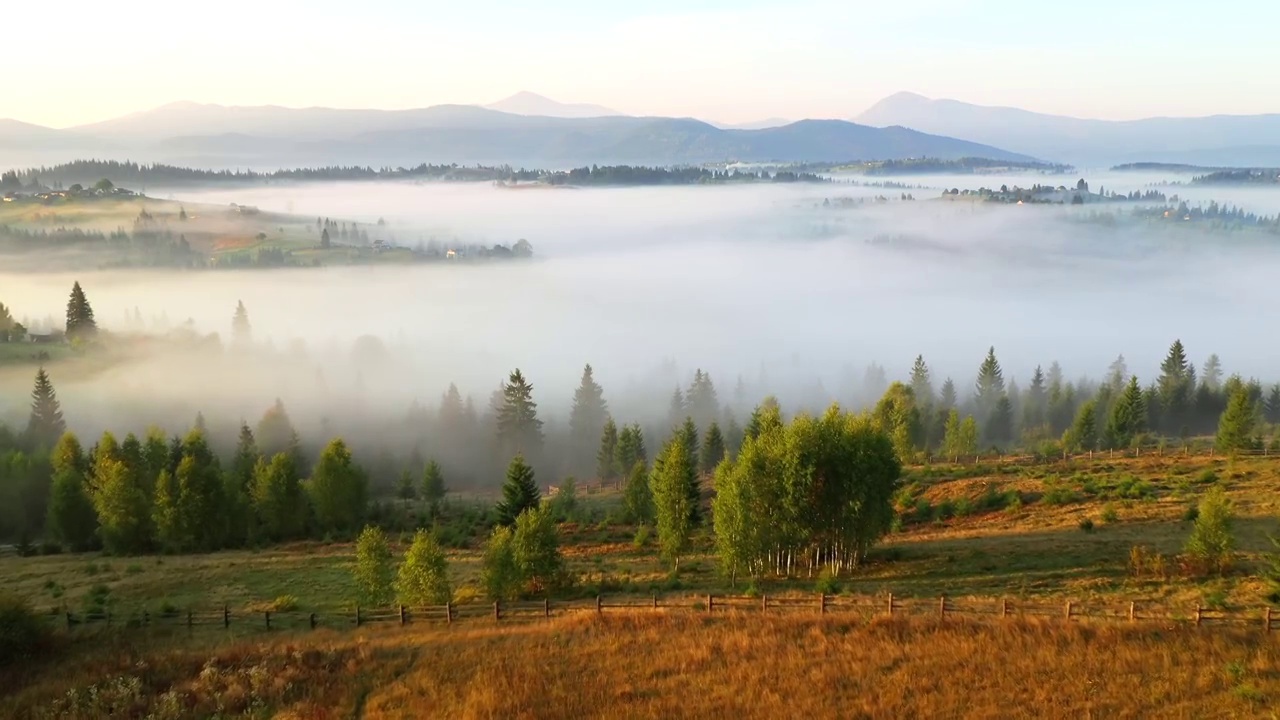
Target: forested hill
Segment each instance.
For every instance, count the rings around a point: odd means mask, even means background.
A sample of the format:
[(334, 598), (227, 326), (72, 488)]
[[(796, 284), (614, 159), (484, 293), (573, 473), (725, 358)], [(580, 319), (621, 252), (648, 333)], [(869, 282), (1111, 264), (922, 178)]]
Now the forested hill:
[(774, 171), (719, 170), (697, 167), (596, 166), (563, 170), (517, 169), (507, 166), (471, 166), (422, 164), (412, 167), (381, 168), (348, 166), (285, 169), (268, 172), (248, 170), (211, 170), (159, 164), (90, 160), (82, 160), (56, 166), (7, 171), (0, 176), (0, 194), (30, 192), (68, 188), (75, 185), (91, 186), (105, 178), (113, 183), (142, 189), (148, 186), (245, 185), (279, 182), (307, 182), (395, 180), (462, 182), (542, 183), (559, 186), (680, 185), (767, 182), (822, 182), (823, 178), (812, 173), (783, 170)]

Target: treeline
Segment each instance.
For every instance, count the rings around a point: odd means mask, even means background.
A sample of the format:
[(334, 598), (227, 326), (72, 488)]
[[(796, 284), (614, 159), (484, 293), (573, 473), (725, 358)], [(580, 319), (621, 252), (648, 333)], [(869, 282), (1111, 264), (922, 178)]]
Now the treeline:
[(1193, 184), (1210, 185), (1237, 185), (1241, 184), (1264, 185), (1272, 185), (1280, 183), (1280, 169), (1274, 168), (1256, 168), (1250, 169), (1236, 168), (1234, 169), (1224, 169), (1211, 172), (1193, 178)]
[(951, 160), (944, 160), (936, 158), (914, 158), (898, 160), (885, 160), (863, 166), (863, 173), (870, 176), (890, 176), (933, 173), (944, 174), (975, 174), (1002, 169), (1029, 170), (1049, 174), (1061, 174), (1069, 172), (1075, 169), (1069, 165), (1029, 161), (1017, 161), (997, 160), (985, 158), (968, 157)]
[(157, 164), (96, 160), (78, 160), (60, 165), (9, 171), (0, 176), (0, 193), (10, 191), (59, 189), (77, 184), (89, 185), (105, 178), (115, 183), (143, 187), (147, 185), (256, 184), (277, 181), (333, 181), (411, 179), (460, 181), (533, 180), (541, 176), (543, 171), (514, 169), (509, 166), (472, 166), (422, 164), (412, 167), (330, 166), (326, 167), (285, 169), (267, 172), (248, 170), (212, 170)]
[(771, 173), (767, 170), (752, 171), (739, 169), (729, 170), (717, 170), (697, 167), (669, 168), (620, 165), (622, 166), (593, 166), (546, 174), (543, 180), (550, 185), (599, 186), (724, 184), (747, 183), (782, 183), (799, 182), (816, 183), (829, 182), (825, 178), (812, 173), (781, 170)]

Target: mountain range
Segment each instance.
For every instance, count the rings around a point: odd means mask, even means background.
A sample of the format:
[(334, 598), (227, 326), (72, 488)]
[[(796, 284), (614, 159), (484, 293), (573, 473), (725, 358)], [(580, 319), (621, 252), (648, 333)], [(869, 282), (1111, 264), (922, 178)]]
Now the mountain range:
[(1131, 162), (1157, 162), (1223, 166), (1280, 166), (1280, 114), (1248, 115), (1218, 115), (1202, 117), (1159, 117), (1126, 121), (1096, 120), (1038, 113), (1016, 108), (983, 106), (947, 99), (933, 99), (912, 93), (898, 93), (882, 100), (855, 118), (854, 122), (877, 127), (906, 126), (916, 130), (990, 144), (1021, 153), (1082, 166)]
[(347, 164), (399, 166), (422, 163), (499, 164), (551, 168), (590, 164), (635, 164), (660, 165), (723, 162), (821, 162), (825, 161), (979, 157), (1015, 161), (1032, 159), (994, 147), (899, 127), (876, 128), (840, 120), (767, 121), (745, 128), (717, 126), (697, 119), (624, 116), (601, 106), (563, 104), (529, 93), (521, 93), (490, 106), (442, 105), (406, 111), (317, 108), (294, 109), (275, 106), (236, 107), (180, 102), (110, 120), (59, 130), (0, 120), (0, 166), (9, 167), (48, 164), (89, 157), (168, 163), (210, 168), (306, 166)]

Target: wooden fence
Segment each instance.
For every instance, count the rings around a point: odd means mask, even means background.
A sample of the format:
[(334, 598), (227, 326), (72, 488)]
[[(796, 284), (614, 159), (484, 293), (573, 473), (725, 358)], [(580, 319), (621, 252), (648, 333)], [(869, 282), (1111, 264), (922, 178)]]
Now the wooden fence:
[(708, 595), (594, 597), (589, 599), (450, 604), (435, 606), (397, 606), (381, 608), (332, 608), (323, 612), (291, 611), (265, 611), (197, 610), (134, 613), (122, 616), (104, 612), (50, 614), (50, 620), (70, 631), (81, 627), (124, 626), (130, 628), (168, 627), (211, 628), (264, 631), (292, 629), (345, 628), (375, 625), (450, 624), (485, 620), (499, 622), (543, 619), (577, 613), (602, 615), (608, 613), (679, 612), (730, 615), (766, 614), (856, 616), (866, 619), (900, 616), (973, 619), (991, 621), (1020, 618), (1056, 619), (1065, 622), (1161, 623), (1200, 627), (1230, 626), (1253, 627), (1268, 633), (1280, 626), (1280, 615), (1268, 606), (1250, 609), (1227, 609), (1196, 606), (1179, 607), (1139, 601), (1113, 603), (1039, 602), (1010, 598), (933, 598), (831, 594), (792, 595)]

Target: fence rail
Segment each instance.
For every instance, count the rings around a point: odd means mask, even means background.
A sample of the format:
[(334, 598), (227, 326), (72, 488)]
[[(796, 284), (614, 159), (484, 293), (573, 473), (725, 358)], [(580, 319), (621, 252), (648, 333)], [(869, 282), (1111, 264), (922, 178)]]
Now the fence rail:
[(921, 466), (944, 465), (976, 465), (984, 463), (992, 463), (1002, 465), (1022, 465), (1045, 464), (1065, 461), (1151, 457), (1201, 457), (1214, 458), (1245, 457), (1280, 458), (1280, 450), (1265, 446), (1259, 449), (1235, 450), (1227, 453), (1217, 449), (1212, 445), (1205, 446), (1185, 444), (1157, 444), (1118, 449), (1071, 452), (1067, 450), (1046, 454), (1019, 452), (1010, 453), (992, 452), (957, 455), (936, 454), (931, 452), (921, 453), (908, 465)]
[(337, 628), (373, 625), (450, 624), (458, 622), (530, 620), (579, 613), (693, 612), (726, 615), (771, 614), (859, 615), (863, 617), (930, 616), (943, 620), (958, 617), (987, 621), (1022, 618), (1055, 619), (1066, 622), (1156, 623), (1206, 627), (1255, 627), (1267, 634), (1280, 626), (1280, 615), (1269, 606), (1253, 608), (1209, 608), (1197, 605), (1178, 607), (1138, 601), (1088, 604), (1066, 601), (1056, 603), (1027, 601), (1014, 598), (903, 597), (895, 595), (821, 595), (692, 595), (579, 599), (410, 606), (333, 608), (318, 613), (301, 610), (279, 611), (186, 610), (144, 611), (119, 616), (107, 611), (51, 613), (45, 617), (69, 631), (90, 626), (140, 628), (155, 627), (241, 629), (264, 631), (326, 627)]

